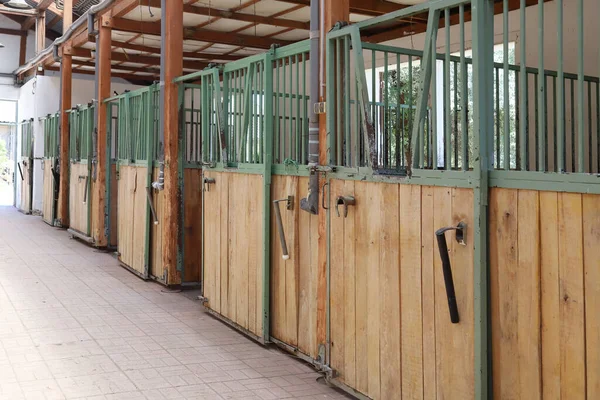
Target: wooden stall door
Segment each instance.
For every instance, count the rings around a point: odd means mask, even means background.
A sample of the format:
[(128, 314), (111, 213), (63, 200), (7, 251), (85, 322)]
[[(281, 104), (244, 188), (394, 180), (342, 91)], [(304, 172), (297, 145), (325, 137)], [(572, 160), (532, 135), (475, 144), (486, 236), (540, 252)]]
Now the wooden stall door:
[(89, 197), (89, 190), (91, 183), (91, 178), (88, 173), (88, 165), (80, 163), (72, 163), (70, 167), (70, 178), (69, 183), (70, 187), (69, 194), (69, 212), (70, 228), (84, 234), (89, 236), (88, 217), (89, 209), (88, 204), (91, 200)]
[(118, 247), (119, 259), (123, 264), (131, 269), (138, 274), (143, 275), (145, 271), (145, 245), (147, 224), (146, 215), (146, 206), (147, 202), (146, 191), (147, 169), (142, 167), (120, 165), (119, 169), (118, 180), (118, 211), (117, 215), (118, 237)]
[(494, 398), (527, 399), (600, 399), (600, 291), (598, 283), (600, 276), (600, 195), (590, 194), (496, 188), (492, 188), (490, 195), (490, 280)]
[(204, 177), (216, 179), (214, 184), (205, 185), (203, 207), (204, 241), (203, 245), (204, 269), (204, 295), (208, 309), (231, 322), (253, 336), (263, 338), (263, 259), (262, 255), (263, 187), (263, 176), (259, 175), (224, 172), (204, 171)]
[(56, 205), (55, 199), (56, 195), (55, 191), (56, 185), (55, 179), (53, 173), (53, 167), (54, 159), (50, 158), (45, 158), (43, 161), (43, 192), (42, 217), (45, 222), (51, 225), (54, 224)]
[[(467, 246), (458, 245), (452, 233), (446, 233), (460, 318), (460, 323), (451, 324), (440, 257), (434, 232), (438, 229), (463, 222), (473, 228), (473, 190), (467, 189), (354, 181), (331, 180), (330, 231), (330, 311), (331, 340), (330, 365), (336, 371), (339, 381), (374, 399), (474, 399), (474, 346), (473, 279), (474, 251), (473, 242), (467, 239)], [(347, 218), (341, 205), (337, 214), (335, 204), (338, 196), (354, 196), (356, 205), (348, 207)]]
[(294, 198), (292, 210), (286, 210), (286, 202), (279, 203), (289, 256), (288, 260), (282, 259), (282, 251), (273, 208), (271, 210), (271, 331), (272, 337), (298, 350), (312, 359), (316, 359), (318, 354), (318, 345), (316, 341), (317, 299), (318, 233), (318, 218), (300, 209), (300, 199), (307, 196), (308, 184), (308, 177), (286, 176), (277, 175), (272, 177), (271, 194), (272, 200), (285, 199), (290, 195)]
[(19, 209), (23, 212), (27, 214), (31, 213), (32, 209), (32, 191), (33, 169), (32, 171), (33, 160), (28, 157), (24, 157), (19, 164), (20, 168), (20, 172), (17, 170), (17, 179), (21, 179), (21, 193), (20, 204)]

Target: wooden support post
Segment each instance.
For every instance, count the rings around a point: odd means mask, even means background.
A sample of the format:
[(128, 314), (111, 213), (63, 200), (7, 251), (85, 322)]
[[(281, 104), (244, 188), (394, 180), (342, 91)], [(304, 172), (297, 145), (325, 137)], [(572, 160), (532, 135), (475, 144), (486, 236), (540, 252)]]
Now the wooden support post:
[[(327, 229), (327, 213), (322, 210), (318, 215), (318, 266), (317, 301), (317, 344), (323, 344), (327, 342)], [(325, 57), (326, 51), (326, 36), (330, 29), (339, 21), (349, 21), (349, 0), (321, 0), (325, 2), (324, 9), (325, 9), (324, 22), (320, 34), (322, 38), (321, 43), (323, 50), (321, 51), (322, 57)], [(319, 163), (322, 165), (328, 165), (326, 115), (321, 113), (319, 116)], [(324, 89), (325, 85), (326, 73), (322, 74), (323, 80), (320, 85)], [(319, 101), (326, 101), (324, 91), (323, 96)], [(322, 64), (326, 69), (325, 60), (322, 60)], [(320, 182), (321, 188), (325, 182)], [(327, 363), (331, 362), (328, 358)]]
[(36, 20), (36, 54), (40, 53), (45, 48), (46, 26), (45, 19), (46, 21), (45, 15), (46, 15), (45, 11), (41, 11)]
[(60, 121), (60, 177), (59, 192), (58, 219), (61, 226), (65, 228), (69, 226), (69, 173), (70, 161), (69, 157), (70, 137), (68, 114), (66, 113), (71, 107), (72, 85), (72, 57), (65, 46), (62, 57), (60, 70), (61, 74)]
[(181, 211), (181, 190), (179, 182), (179, 121), (178, 86), (172, 81), (183, 73), (183, 1), (162, 0), (162, 29), (161, 64), (163, 69), (161, 73), (164, 95), (164, 116), (163, 120), (164, 134), (164, 219), (162, 231), (162, 257), (163, 265), (167, 273), (167, 285), (176, 285), (181, 283), (181, 275), (177, 268), (179, 252), (181, 248), (180, 221)]
[(24, 65), (26, 60), (26, 56), (27, 38), (27, 31), (26, 31), (21, 35), (20, 42), (19, 62), (19, 66)]
[(73, 20), (73, 0), (63, 0), (64, 7), (63, 8), (63, 35), (67, 30), (72, 24)]
[(96, 175), (96, 179), (94, 183), (94, 194), (92, 197), (92, 225), (93, 229), (92, 236), (97, 247), (106, 247), (108, 243), (107, 235), (105, 229), (108, 216), (108, 210), (106, 210), (106, 197), (107, 177), (111, 176), (108, 163), (108, 153), (107, 132), (108, 128), (107, 115), (107, 104), (102, 101), (111, 96), (111, 35), (112, 31), (111, 26), (111, 16), (106, 14), (100, 18), (98, 33), (96, 62), (97, 78), (97, 119), (96, 123), (97, 131), (97, 136)]

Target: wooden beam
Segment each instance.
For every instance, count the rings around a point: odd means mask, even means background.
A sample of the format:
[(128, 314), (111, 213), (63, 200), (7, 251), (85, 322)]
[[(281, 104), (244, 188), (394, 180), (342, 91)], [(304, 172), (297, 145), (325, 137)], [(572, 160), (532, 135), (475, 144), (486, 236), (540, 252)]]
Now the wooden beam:
[[(160, 57), (156, 57), (137, 54), (128, 54), (123, 51), (116, 51), (111, 53), (112, 60), (118, 62), (126, 62), (159, 66), (160, 64)], [(208, 65), (208, 62), (192, 60), (183, 60), (183, 67), (187, 69), (202, 70)], [(79, 48), (74, 48), (72, 51), (72, 56), (83, 58), (92, 58), (91, 49)], [(74, 60), (74, 64), (79, 61)]]
[[(292, 42), (283, 40), (273, 39), (248, 35), (237, 34), (233, 35), (231, 33), (215, 31), (205, 29), (185, 28), (179, 27), (182, 31), (183, 35), (186, 40), (193, 40), (231, 45), (267, 49), (275, 44), (284, 45), (291, 44)], [(113, 18), (113, 30), (137, 33), (159, 35), (161, 30), (160, 23), (137, 21), (120, 18)]]
[(0, 14), (4, 14), (9, 15), (27, 17), (34, 17), (38, 14), (36, 10), (20, 10), (12, 8), (7, 7), (2, 4), (0, 4)]
[(19, 66), (24, 65), (26, 60), (27, 37), (27, 35), (22, 35), (20, 39), (19, 63)]
[(96, 180), (94, 186), (94, 192), (92, 207), (92, 227), (94, 227), (93, 236), (98, 247), (106, 247), (108, 244), (105, 229), (105, 221), (108, 216), (105, 213), (106, 195), (106, 180), (108, 172), (106, 166), (108, 148), (107, 147), (107, 105), (103, 100), (111, 96), (111, 58), (112, 54), (111, 49), (111, 28), (108, 20), (108, 14), (100, 17), (97, 49), (98, 55), (96, 62), (97, 76), (97, 95), (98, 99), (97, 108), (97, 147)]
[[(364, 15), (375, 16), (381, 15), (405, 8), (410, 6), (381, 0), (349, 0), (349, 13), (355, 13)], [(282, 2), (301, 5), (310, 6), (310, 0), (281, 0)]]
[[(120, 73), (112, 72), (111, 75), (112, 78), (121, 78), (133, 82), (143, 83), (143, 85), (147, 85), (155, 80), (155, 75), (141, 75), (130, 73)], [(72, 71), (73, 74), (90, 75), (96, 75), (94, 70), (81, 69), (73, 68)], [(51, 71), (60, 71), (60, 68), (52, 66), (48, 66), (44, 70)]]
[[(232, 10), (221, 10), (209, 7), (199, 6), (195, 6), (190, 4), (186, 4), (182, 7), (185, 13), (212, 17), (223, 18), (260, 24), (264, 24), (276, 26), (307, 30), (309, 29), (309, 22), (303, 22), (286, 19), (256, 15), (252, 14), (242, 13)], [(161, 0), (147, 0), (151, 7), (161, 8)], [(147, 5), (146, 0), (144, 0), (144, 5)]]
[[(112, 64), (112, 71), (118, 70), (121, 71), (126, 71), (134, 73), (151, 73), (155, 76), (160, 76), (160, 67), (144, 67), (144, 68), (129, 66), (120, 65)], [(84, 61), (76, 59), (73, 59), (74, 70), (78, 67), (91, 67), (96, 68), (96, 62), (86, 60)]]
[(10, 35), (17, 36), (26, 36), (27, 34), (27, 32), (21, 30), (15, 29), (4, 28), (0, 28), (0, 34)]
[(46, 11), (41, 11), (36, 21), (36, 55), (40, 52), (45, 49), (46, 27)]
[(162, 262), (167, 274), (167, 285), (177, 285), (181, 283), (182, 278), (180, 273), (177, 269), (179, 254), (182, 248), (180, 230), (184, 228), (179, 225), (181, 214), (182, 193), (179, 183), (179, 119), (178, 86), (172, 82), (177, 77), (183, 74), (183, 1), (162, 0), (161, 16), (164, 24), (162, 54), (164, 70), (161, 79), (164, 86), (164, 117), (163, 121), (164, 137), (164, 221), (162, 231)]
[(73, 0), (63, 0), (63, 34), (65, 33), (72, 24), (73, 20)]
[(67, 54), (63, 54), (60, 70), (61, 72), (60, 121), (60, 179), (59, 190), (58, 213), (58, 219), (61, 226), (65, 228), (69, 226), (69, 167), (70, 159), (69, 155), (70, 141), (70, 136), (68, 114), (65, 112), (71, 108), (72, 84), (72, 62), (71, 55)]
[[(212, 59), (216, 59), (230, 61), (234, 61), (244, 57), (229, 55), (225, 55), (213, 53), (199, 52), (189, 52), (183, 51), (183, 57), (185, 58)], [(160, 54), (161, 50), (160, 48), (143, 45), (132, 43), (117, 41), (112, 42), (113, 47), (125, 49), (134, 50), (155, 54)]]

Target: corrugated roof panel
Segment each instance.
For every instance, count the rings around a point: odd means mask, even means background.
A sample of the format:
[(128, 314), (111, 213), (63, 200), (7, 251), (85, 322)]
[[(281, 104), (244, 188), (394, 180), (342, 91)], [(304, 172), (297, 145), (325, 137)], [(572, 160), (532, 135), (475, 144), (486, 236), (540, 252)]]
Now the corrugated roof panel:
[(274, 39), (278, 39), (292, 41), (296, 41), (303, 40), (309, 38), (309, 32), (310, 31), (306, 30), (295, 29), (290, 31), (286, 32), (273, 36)]
[(152, 7), (144, 6), (143, 5), (135, 8), (126, 14), (123, 18), (138, 21), (152, 22), (159, 21), (161, 17), (161, 9)]
[(238, 29), (248, 26), (249, 24), (248, 22), (229, 19), (220, 19), (204, 27), (209, 30), (225, 32), (231, 32)]
[(265, 36), (274, 34), (280, 31), (283, 28), (279, 27), (270, 25), (261, 24), (252, 27), (250, 27), (238, 33), (247, 35), (256, 36)]

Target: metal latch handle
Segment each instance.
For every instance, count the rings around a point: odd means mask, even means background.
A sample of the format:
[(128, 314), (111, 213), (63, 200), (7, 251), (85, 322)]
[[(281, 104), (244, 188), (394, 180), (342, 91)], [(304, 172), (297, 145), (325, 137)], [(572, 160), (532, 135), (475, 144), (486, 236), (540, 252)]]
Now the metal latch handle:
[(204, 177), (203, 182), (205, 190), (205, 191), (209, 191), (210, 189), (210, 184), (215, 184), (216, 181), (215, 178)]
[(275, 200), (273, 202), (275, 213), (276, 218), (276, 222), (282, 249), (282, 259), (287, 260), (290, 258), (287, 246), (282, 220), (280, 208), (278, 203), (286, 201), (286, 210), (293, 210), (293, 196), (289, 196), (285, 199)]
[(452, 230), (456, 230), (456, 240), (461, 244), (465, 245), (465, 239), (466, 223), (461, 222), (455, 227), (445, 227), (435, 231), (441, 260), (449, 309), (450, 319), (453, 324), (459, 323), (459, 315), (456, 298), (451, 266), (445, 234), (446, 231)]
[(348, 214), (348, 206), (357, 204), (356, 203), (356, 199), (352, 196), (338, 196), (336, 199), (336, 205), (335, 207), (338, 218), (339, 216), (340, 218), (339, 205), (343, 205), (344, 207), (344, 218), (346, 218)]

